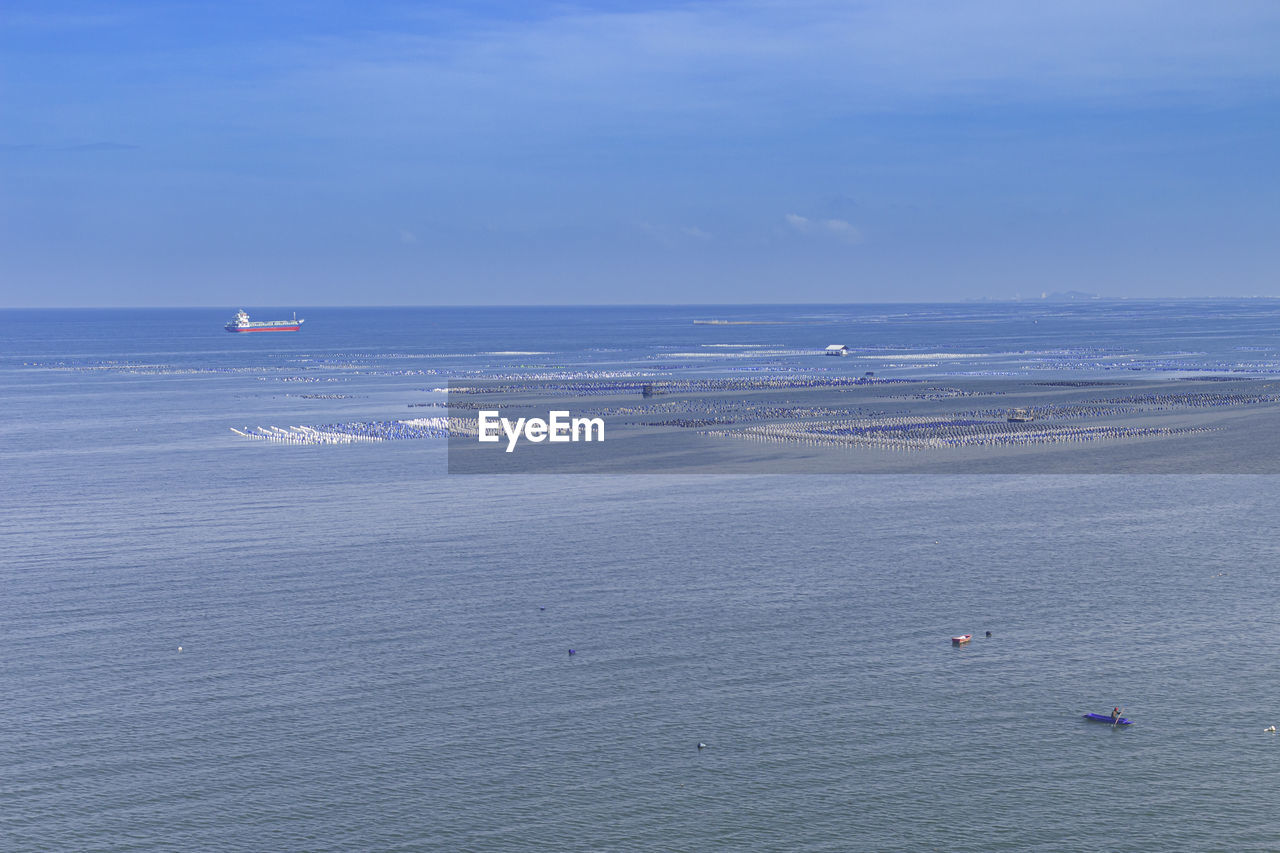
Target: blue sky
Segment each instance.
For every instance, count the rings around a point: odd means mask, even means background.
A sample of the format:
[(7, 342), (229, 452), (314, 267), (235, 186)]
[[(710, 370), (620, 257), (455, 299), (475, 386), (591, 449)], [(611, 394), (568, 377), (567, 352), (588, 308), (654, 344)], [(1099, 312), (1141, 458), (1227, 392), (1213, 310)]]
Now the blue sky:
[(32, 3), (9, 0), (0, 20), (0, 306), (840, 302), (1024, 297), (1071, 289), (1121, 296), (1280, 295), (1280, 4), (1272, 2), (965, 2), (826, 2), (822, 0), (643, 3), (460, 3), (204, 2)]

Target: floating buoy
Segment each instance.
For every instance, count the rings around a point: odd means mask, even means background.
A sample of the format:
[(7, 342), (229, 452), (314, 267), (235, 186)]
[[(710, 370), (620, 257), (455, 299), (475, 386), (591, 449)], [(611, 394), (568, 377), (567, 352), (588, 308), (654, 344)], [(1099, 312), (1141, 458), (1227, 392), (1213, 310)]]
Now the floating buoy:
[(576, 651), (572, 648), (568, 650), (568, 654), (571, 656), (575, 655)]
[(700, 750), (707, 748), (706, 744), (702, 742), (697, 743), (697, 748)]
[(178, 652), (182, 652), (184, 647), (180, 646), (176, 648)]

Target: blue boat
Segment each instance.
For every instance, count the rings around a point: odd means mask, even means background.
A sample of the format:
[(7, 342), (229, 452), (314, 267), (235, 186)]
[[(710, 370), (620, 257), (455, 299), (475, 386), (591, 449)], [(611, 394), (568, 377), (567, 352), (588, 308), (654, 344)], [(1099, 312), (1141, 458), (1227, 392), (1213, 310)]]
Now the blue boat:
[(1089, 720), (1103, 722), (1116, 725), (1131, 725), (1132, 721), (1126, 718), (1121, 717), (1114, 719), (1109, 715), (1091, 713), (1083, 714), (1083, 718)]

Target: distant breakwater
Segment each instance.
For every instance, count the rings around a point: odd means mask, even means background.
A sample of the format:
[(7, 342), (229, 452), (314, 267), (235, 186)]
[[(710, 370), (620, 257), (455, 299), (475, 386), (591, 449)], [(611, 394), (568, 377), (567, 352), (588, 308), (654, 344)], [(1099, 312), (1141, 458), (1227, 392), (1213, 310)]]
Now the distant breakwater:
[(462, 418), (435, 417), (395, 421), (369, 421), (326, 424), (315, 426), (261, 427), (230, 428), (233, 433), (243, 438), (286, 444), (305, 445), (326, 445), (403, 440), (448, 438), (451, 434), (474, 434), (474, 424), (466, 424)]
[(1155, 427), (1036, 425), (1031, 424), (925, 420), (912, 423), (912, 418), (896, 418), (881, 422), (827, 422), (754, 426), (733, 430), (709, 430), (704, 433), (708, 436), (766, 442), (798, 443), (813, 446), (857, 447), (900, 452), (971, 447), (1005, 447), (1080, 443), (1109, 439), (1126, 439), (1196, 434), (1211, 431), (1209, 427)]

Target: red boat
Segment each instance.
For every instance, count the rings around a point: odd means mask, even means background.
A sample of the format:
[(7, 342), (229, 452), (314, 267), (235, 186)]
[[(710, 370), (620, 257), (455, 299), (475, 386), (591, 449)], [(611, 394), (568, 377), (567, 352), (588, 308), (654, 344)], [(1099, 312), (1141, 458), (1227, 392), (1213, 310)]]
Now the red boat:
[(969, 642), (972, 638), (972, 634), (966, 634), (962, 635), (958, 635), (951, 638), (952, 643), (957, 646)]

